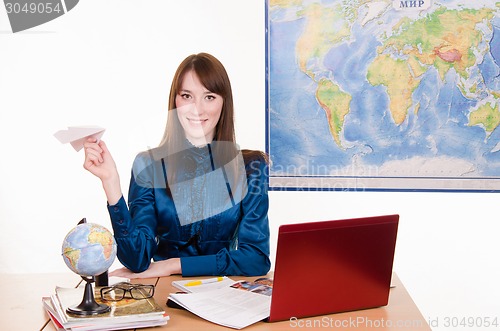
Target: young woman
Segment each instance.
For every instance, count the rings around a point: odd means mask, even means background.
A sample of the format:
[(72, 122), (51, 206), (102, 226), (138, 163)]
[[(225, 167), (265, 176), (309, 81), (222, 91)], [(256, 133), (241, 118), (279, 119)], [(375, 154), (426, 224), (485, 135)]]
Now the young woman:
[(232, 92), (227, 72), (219, 60), (206, 52), (188, 56), (179, 66), (172, 81), (169, 99), (169, 113), (165, 133), (159, 147), (137, 155), (132, 170), (127, 205), (121, 191), (119, 175), (112, 157), (104, 142), (90, 139), (85, 143), (85, 155), (84, 168), (101, 179), (108, 202), (108, 208), (118, 248), (118, 258), (125, 267), (114, 271), (109, 274), (131, 278), (144, 278), (180, 274), (185, 276), (206, 275), (262, 275), (267, 273), (270, 267), (267, 180), (267, 159), (262, 152), (245, 150), (239, 151), (235, 142)]

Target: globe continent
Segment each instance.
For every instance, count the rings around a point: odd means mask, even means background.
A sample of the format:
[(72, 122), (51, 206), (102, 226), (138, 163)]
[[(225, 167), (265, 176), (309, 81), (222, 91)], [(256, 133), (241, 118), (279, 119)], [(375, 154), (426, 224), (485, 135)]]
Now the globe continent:
[(86, 277), (99, 275), (108, 270), (116, 257), (116, 243), (112, 233), (106, 228), (100, 225), (92, 223), (83, 223), (72, 229), (66, 236), (62, 245), (62, 255), (66, 264), (73, 272)]

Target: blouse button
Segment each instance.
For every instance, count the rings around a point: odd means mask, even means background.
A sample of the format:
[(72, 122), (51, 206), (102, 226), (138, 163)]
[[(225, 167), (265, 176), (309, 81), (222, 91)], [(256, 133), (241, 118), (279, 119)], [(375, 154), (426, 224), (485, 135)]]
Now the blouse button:
[(122, 219), (118, 220), (119, 225), (120, 224), (123, 224), (125, 222), (123, 221), (125, 220)]

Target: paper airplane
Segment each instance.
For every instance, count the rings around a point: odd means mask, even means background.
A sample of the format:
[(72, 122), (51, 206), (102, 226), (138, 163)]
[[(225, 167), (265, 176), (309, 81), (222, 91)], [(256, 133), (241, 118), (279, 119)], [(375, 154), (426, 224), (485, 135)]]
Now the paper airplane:
[(61, 130), (55, 133), (54, 135), (60, 142), (64, 144), (69, 142), (76, 151), (80, 151), (83, 147), (86, 140), (90, 137), (94, 138), (98, 140), (101, 138), (104, 133), (105, 129), (97, 126), (74, 126), (69, 128), (66, 130)]

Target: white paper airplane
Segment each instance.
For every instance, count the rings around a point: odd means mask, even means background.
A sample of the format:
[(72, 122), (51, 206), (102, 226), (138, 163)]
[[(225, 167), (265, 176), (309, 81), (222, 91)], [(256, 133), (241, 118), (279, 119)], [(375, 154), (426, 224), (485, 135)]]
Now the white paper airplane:
[(91, 137), (100, 140), (100, 139), (104, 133), (105, 129), (101, 127), (95, 126), (72, 126), (65, 130), (61, 130), (55, 133), (54, 135), (60, 142), (64, 144), (69, 142), (76, 151), (82, 150), (84, 143), (88, 137)]

